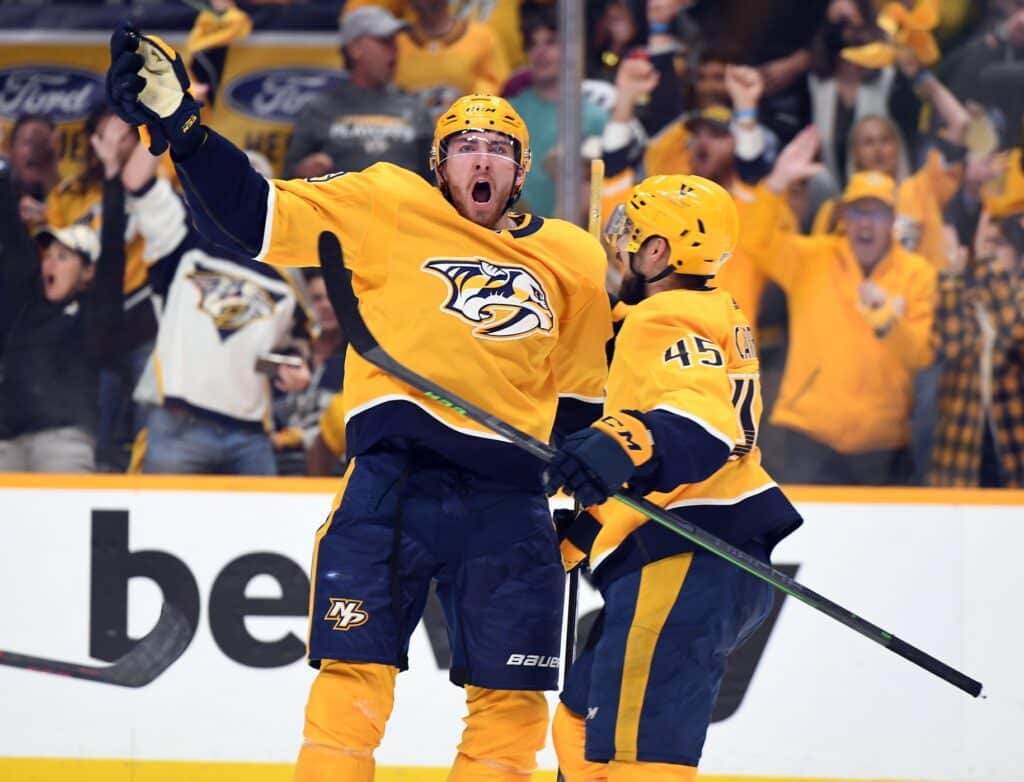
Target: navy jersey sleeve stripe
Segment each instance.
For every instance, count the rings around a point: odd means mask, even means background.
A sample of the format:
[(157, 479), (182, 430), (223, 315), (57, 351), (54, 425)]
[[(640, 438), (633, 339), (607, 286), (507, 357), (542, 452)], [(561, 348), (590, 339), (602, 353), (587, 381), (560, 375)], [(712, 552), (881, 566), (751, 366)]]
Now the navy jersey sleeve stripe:
[(706, 479), (722, 467), (733, 450), (696, 421), (661, 410), (655, 410), (643, 414), (643, 418), (653, 437), (656, 457), (651, 463), (640, 470), (630, 482), (631, 487), (644, 493), (654, 491), (669, 492), (681, 485), (693, 483)]

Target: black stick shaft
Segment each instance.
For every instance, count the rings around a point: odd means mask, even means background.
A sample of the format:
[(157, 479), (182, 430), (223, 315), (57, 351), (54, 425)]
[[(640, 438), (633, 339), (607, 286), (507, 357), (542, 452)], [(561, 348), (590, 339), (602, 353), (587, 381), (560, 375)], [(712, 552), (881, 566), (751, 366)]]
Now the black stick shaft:
[[(566, 612), (566, 634), (562, 664), (563, 670), (562, 687), (565, 688), (575, 657), (577, 640), (576, 635), (578, 616), (578, 598), (580, 574), (580, 567), (578, 566), (569, 572), (568, 589), (568, 598)], [(556, 782), (565, 782), (565, 776), (559, 768), (556, 777)]]
[[(698, 527), (680, 516), (628, 491), (620, 491), (614, 498), (785, 593), (812, 607), (971, 695), (976, 697), (981, 694), (982, 684), (801, 584), (780, 571)], [(353, 348), (367, 361), (454, 411), (485, 426), (547, 464), (554, 457), (555, 449), (399, 363), (382, 349), (362, 319), (337, 237), (328, 231), (319, 236), (319, 253), (329, 297)]]
[(567, 586), (568, 592), (566, 626), (566, 634), (562, 664), (563, 670), (563, 685), (567, 680), (575, 658), (577, 639), (578, 605), (578, 597), (580, 577), (580, 568), (576, 567), (570, 572)]
[(106, 681), (109, 675), (107, 667), (99, 667), (37, 657), (6, 651), (0, 651), (0, 664), (45, 673), (66, 676), (93, 681)]

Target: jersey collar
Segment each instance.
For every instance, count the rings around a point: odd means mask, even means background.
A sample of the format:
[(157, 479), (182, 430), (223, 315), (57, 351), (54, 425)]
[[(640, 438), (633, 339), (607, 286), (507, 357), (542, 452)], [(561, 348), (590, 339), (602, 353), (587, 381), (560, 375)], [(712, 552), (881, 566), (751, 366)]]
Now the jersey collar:
[(509, 213), (509, 216), (515, 221), (516, 227), (507, 231), (514, 238), (518, 239), (527, 237), (539, 231), (544, 222), (544, 218), (537, 215), (526, 214), (522, 213)]

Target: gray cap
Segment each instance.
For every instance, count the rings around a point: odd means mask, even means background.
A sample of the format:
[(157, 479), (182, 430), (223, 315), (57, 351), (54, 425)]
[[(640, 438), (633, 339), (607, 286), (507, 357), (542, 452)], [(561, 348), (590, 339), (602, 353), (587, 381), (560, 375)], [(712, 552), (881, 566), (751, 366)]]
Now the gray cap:
[(378, 38), (388, 38), (407, 27), (406, 23), (398, 19), (385, 9), (377, 6), (363, 6), (344, 15), (340, 21), (340, 46), (345, 47), (358, 38), (366, 36)]

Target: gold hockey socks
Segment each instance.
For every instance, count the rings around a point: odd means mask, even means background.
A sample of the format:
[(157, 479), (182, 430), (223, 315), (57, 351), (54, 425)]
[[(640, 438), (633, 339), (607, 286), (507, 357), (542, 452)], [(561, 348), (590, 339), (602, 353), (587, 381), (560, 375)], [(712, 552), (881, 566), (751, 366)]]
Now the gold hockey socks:
[(611, 761), (608, 765), (608, 782), (694, 782), (697, 778), (698, 769), (692, 766), (634, 761)]
[(560, 769), (566, 782), (606, 782), (608, 778), (607, 764), (590, 762), (585, 759), (585, 720), (559, 702), (552, 723), (552, 737)]
[(295, 782), (373, 782), (375, 767), (373, 753), (383, 737), (385, 726), (393, 708), (396, 667), (378, 664), (324, 661), (312, 686), (305, 711), (304, 743), (300, 751), (294, 778)]
[(525, 691), (493, 690), (466, 685), (465, 689), (467, 698), (468, 715), (463, 719), (466, 724), (455, 762), (447, 782), (528, 782), (536, 765), (536, 753), (545, 745), (548, 721), (547, 703), (543, 692)]

